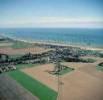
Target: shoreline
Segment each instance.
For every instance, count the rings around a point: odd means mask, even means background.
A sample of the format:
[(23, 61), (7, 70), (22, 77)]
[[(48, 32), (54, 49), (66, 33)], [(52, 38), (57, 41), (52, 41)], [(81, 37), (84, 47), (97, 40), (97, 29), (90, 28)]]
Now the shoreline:
[(84, 46), (79, 44), (78, 45), (74, 44), (71, 44), (67, 43), (69, 44), (66, 43), (53, 41), (44, 41), (40, 40), (42, 41), (37, 40), (33, 40), (35, 41), (31, 40), (17, 39), (13, 37), (7, 36), (3, 34), (0, 35), (6, 38), (12, 39), (14, 41), (18, 41), (27, 43), (38, 44), (48, 45), (55, 46), (69, 47), (75, 48), (79, 48), (85, 50), (89, 50), (98, 51), (102, 51), (103, 53), (103, 48), (97, 47), (92, 47), (85, 45)]
[(54, 42), (55, 43), (51, 42), (46, 41), (48, 42), (42, 41), (35, 41), (21, 40), (17, 39), (16, 41), (22, 41), (20, 42), (30, 43), (39, 44), (48, 45), (57, 46), (70, 47), (83, 49), (88, 50), (94, 50), (103, 51), (103, 48), (98, 48), (94, 47), (84, 46), (84, 47), (79, 45), (75, 45), (62, 43), (58, 43)]

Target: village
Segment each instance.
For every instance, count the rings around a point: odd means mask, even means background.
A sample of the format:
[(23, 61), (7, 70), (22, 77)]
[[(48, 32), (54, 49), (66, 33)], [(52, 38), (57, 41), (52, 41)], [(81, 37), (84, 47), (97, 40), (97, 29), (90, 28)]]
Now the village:
[(82, 49), (80, 53), (80, 49), (76, 48), (58, 47), (60, 46), (52, 46), (50, 47), (54, 49), (46, 52), (45, 52), (37, 54), (33, 54), (29, 52), (28, 53), (18, 57), (14, 58), (11, 57), (7, 54), (0, 54), (0, 73), (5, 72), (10, 70), (14, 70), (16, 69), (15, 65), (24, 64), (35, 64), (39, 63), (37, 64), (53, 63), (58, 62), (56, 61), (63, 62), (77, 62), (92, 63), (96, 61), (93, 59), (82, 59), (81, 57), (89, 55), (89, 56), (91, 55), (98, 56), (102, 57), (103, 55), (102, 53), (96, 53), (98, 54), (94, 53), (90, 54), (90, 52), (86, 53), (88, 52), (86, 50), (84, 53)]

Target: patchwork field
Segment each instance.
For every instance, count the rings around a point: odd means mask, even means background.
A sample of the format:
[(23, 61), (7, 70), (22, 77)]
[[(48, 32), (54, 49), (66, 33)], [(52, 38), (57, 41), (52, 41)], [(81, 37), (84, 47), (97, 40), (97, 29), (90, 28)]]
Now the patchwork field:
[(33, 95), (28, 91), (24, 88), (18, 83), (10, 77), (7, 75), (3, 74), (1, 75), (0, 76), (0, 100), (40, 100), (38, 98)]
[[(60, 98), (62, 100), (103, 100), (103, 72), (96, 69), (97, 64), (103, 61), (103, 59), (98, 57), (94, 57), (88, 56), (82, 58), (89, 58), (96, 59), (97, 61), (93, 63), (69, 62), (62, 62), (62, 65), (72, 68), (76, 69), (72, 71), (68, 71), (64, 74), (60, 76), (61, 81)], [(17, 81), (14, 81), (20, 84), (18, 85), (24, 86), (22, 87), (29, 91), (28, 92), (32, 93), (32, 97), (35, 96), (39, 99), (42, 100), (57, 100), (58, 92), (58, 79), (57, 75), (50, 74), (49, 72), (54, 70), (54, 68), (55, 64), (45, 64), (41, 65), (41, 64), (36, 65), (32, 64), (22, 64), (20, 65), (16, 65), (17, 69), (18, 70), (9, 72), (8, 75), (13, 79)], [(17, 43), (17, 44), (11, 47), (12, 44), (10, 44), (10, 46), (5, 48), (6, 45), (9, 45), (7, 44), (1, 44), (0, 53), (9, 54), (7, 55), (12, 55), (15, 57), (19, 55), (29, 53), (29, 52), (32, 53), (32, 54), (45, 52), (50, 50), (52, 49), (47, 49), (40, 47), (38, 47), (30, 46), (30, 48), (26, 48), (30, 45), (26, 44)], [(4, 46), (4, 47), (1, 46), (5, 45)]]
[[(75, 70), (71, 72), (65, 74), (61, 76), (61, 80), (63, 84), (62, 83), (61, 90), (61, 97), (60, 95), (61, 100), (103, 100), (103, 72), (101, 72), (97, 70), (96, 71), (95, 62), (94, 64), (78, 63), (63, 63), (63, 64), (68, 66), (69, 67), (75, 68)], [(54, 67), (54, 64), (44, 64), (46, 65), (42, 65), (35, 67), (22, 69), (21, 71), (23, 72), (34, 79), (35, 79), (39, 81), (52, 89), (56, 91), (58, 91), (57, 76), (53, 75), (49, 73), (48, 72), (48, 71), (52, 71)]]
[(56, 100), (57, 96), (57, 92), (56, 92), (52, 89), (48, 87), (44, 84), (40, 82), (40, 81), (33, 78), (22, 72), (18, 70), (16, 71), (15, 71), (8, 73), (9, 75), (10, 76), (20, 84), (26, 89), (30, 92), (35, 96), (36, 96), (41, 100)]
[(52, 71), (53, 70), (53, 66), (55, 65), (52, 64), (45, 64), (47, 65), (42, 65), (35, 67), (22, 69), (21, 71), (35, 79), (39, 80), (40, 82), (55, 90), (56, 92), (58, 87), (57, 88), (58, 83), (57, 85), (57, 79), (56, 75), (49, 74), (48, 71)]

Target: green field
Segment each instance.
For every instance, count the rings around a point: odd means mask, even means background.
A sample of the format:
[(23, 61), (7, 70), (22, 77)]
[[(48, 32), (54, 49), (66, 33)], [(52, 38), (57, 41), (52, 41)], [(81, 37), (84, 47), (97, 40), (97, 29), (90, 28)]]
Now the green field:
[[(74, 70), (74, 68), (73, 68), (68, 67), (64, 69), (59, 72), (59, 75), (64, 75)], [(55, 73), (56, 76), (58, 73)]]
[(19, 83), (25, 88), (29, 91), (34, 95), (36, 96), (41, 100), (56, 100), (57, 96), (57, 92), (56, 92), (45, 85), (41, 83), (35, 79), (32, 78), (26, 74), (18, 70), (14, 71), (7, 73), (15, 80)]
[(96, 66), (97, 70), (102, 71), (103, 71), (103, 66), (98, 66), (100, 65)]
[(19, 69), (30, 67), (34, 67), (36, 65), (34, 64), (20, 64), (16, 65), (16, 68)]
[(16, 49), (23, 48), (29, 48), (34, 46), (34, 45), (29, 43), (18, 41), (14, 42), (14, 44), (12, 46), (12, 48)]
[(92, 63), (96, 62), (96, 60), (91, 58), (86, 58), (88, 59), (81, 58), (80, 61), (86, 63)]
[(16, 65), (17, 70), (18, 69), (21, 69), (31, 67), (36, 67), (41, 64), (20, 64)]

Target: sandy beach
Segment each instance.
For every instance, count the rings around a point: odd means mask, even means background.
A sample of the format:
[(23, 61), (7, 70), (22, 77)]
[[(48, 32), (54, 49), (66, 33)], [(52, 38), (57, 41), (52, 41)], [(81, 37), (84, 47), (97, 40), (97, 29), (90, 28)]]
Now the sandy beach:
[[(60, 46), (67, 47), (71, 47), (76, 48), (74, 47), (79, 48), (85, 50), (91, 50), (98, 51), (102, 51), (103, 53), (103, 47), (94, 47), (85, 45), (77, 44), (78, 45), (74, 44), (66, 43), (53, 41), (47, 40), (49, 41), (36, 40), (37, 41), (33, 40), (27, 40), (21, 39), (17, 39), (13, 37), (6, 36), (2, 33), (0, 33), (1, 35), (7, 38), (9, 38), (15, 41), (18, 41), (26, 43), (37, 44), (41, 44), (39, 45), (43, 44), (41, 45), (47, 45)], [(0, 43), (2, 46), (3, 44)]]
[[(61, 42), (63, 43), (58, 43), (54, 41), (48, 41), (50, 42), (46, 41), (32, 41), (22, 40), (24, 39), (20, 40), (20, 38), (18, 41), (29, 43), (39, 44), (48, 45), (60, 46), (67, 47), (76, 47), (81, 49), (90, 50), (94, 50), (103, 51), (103, 48), (92, 47), (84, 45), (85, 46), (81, 45), (68, 44)], [(17, 40), (17, 39), (16, 38), (16, 40)]]
[(90, 50), (103, 51), (103, 48), (100, 48), (87, 46), (83, 45), (85, 46), (78, 45), (74, 45), (62, 43), (58, 43), (54, 41), (55, 42), (51, 41), (52, 42), (44, 41), (29, 41), (25, 40), (21, 39), (23, 40), (18, 39), (14, 39), (14, 40), (19, 41), (26, 43), (40, 44), (47, 45), (60, 46), (67, 47), (71, 47), (76, 48), (74, 47), (79, 48), (85, 50)]

